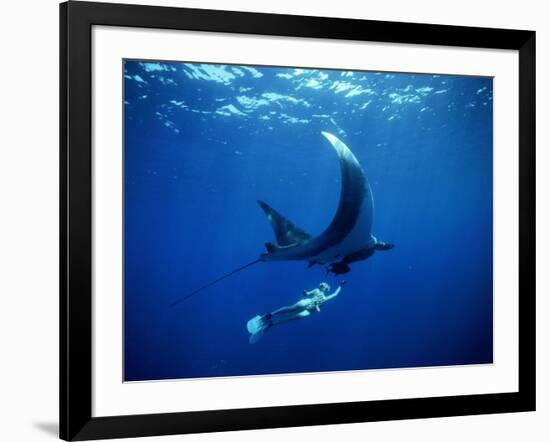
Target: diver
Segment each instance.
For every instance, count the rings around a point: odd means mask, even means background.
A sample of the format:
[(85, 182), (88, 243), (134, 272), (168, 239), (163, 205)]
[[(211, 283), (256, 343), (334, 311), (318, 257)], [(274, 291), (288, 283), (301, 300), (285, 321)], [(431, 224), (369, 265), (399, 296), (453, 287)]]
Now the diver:
[(295, 320), (305, 318), (314, 313), (320, 312), (320, 308), (324, 303), (333, 299), (339, 294), (346, 281), (341, 281), (338, 287), (332, 294), (328, 294), (331, 288), (326, 282), (322, 282), (319, 287), (309, 291), (305, 290), (303, 292), (304, 298), (292, 305), (283, 307), (262, 316), (257, 315), (247, 322), (247, 328), (250, 334), (249, 343), (256, 343), (263, 335), (268, 330), (275, 325), (283, 324)]

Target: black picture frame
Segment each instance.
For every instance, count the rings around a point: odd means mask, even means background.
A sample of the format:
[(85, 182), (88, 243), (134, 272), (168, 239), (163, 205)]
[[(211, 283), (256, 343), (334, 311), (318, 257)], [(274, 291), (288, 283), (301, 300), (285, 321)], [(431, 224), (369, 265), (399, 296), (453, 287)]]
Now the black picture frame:
[[(535, 409), (535, 31), (528, 31), (283, 15), (82, 2), (71, 2), (60, 4), (60, 437), (65, 440), (82, 440), (329, 424), (527, 411)], [(95, 25), (319, 38), (517, 50), (519, 54), (519, 312), (519, 392), (340, 403), (156, 414), (92, 417), (92, 139), (91, 28)]]

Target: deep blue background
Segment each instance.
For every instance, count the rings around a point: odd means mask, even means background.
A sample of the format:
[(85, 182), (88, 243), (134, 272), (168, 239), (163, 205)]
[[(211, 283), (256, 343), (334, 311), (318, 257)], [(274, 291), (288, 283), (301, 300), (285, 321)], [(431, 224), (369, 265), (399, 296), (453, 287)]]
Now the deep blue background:
[[(492, 80), (487, 78), (254, 67), (125, 61), (125, 381), (137, 380), (486, 363), (492, 362)], [(375, 203), (373, 235), (397, 247), (354, 265), (342, 294), (312, 317), (273, 329), (258, 343), (250, 346), (245, 322), (253, 316), (296, 302), (304, 289), (312, 289), (325, 279), (322, 267), (306, 268), (306, 262), (259, 263), (171, 309), (168, 304), (212, 279), (256, 258), (274, 234), (255, 200), (263, 199), (311, 234), (318, 234), (328, 225), (336, 209), (340, 187), (339, 169), (335, 154), (320, 133), (323, 129), (337, 135), (350, 147), (360, 161), (372, 186)], [(339, 280), (330, 276), (328, 281), (334, 288)]]

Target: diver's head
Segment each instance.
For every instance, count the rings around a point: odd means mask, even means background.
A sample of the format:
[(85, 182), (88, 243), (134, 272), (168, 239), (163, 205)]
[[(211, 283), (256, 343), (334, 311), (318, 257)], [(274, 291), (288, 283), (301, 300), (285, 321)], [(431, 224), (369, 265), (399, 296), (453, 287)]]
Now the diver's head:
[(326, 282), (322, 282), (319, 286), (319, 289), (325, 293), (330, 291), (330, 286)]

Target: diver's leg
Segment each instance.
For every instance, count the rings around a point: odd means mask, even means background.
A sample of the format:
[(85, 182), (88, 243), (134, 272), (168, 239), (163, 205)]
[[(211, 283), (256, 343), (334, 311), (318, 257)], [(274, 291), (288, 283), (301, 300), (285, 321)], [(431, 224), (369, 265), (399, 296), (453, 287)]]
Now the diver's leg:
[(293, 315), (287, 315), (286, 317), (278, 318), (274, 320), (272, 320), (274, 326), (275, 325), (279, 325), (295, 320), (305, 318), (311, 315), (311, 312), (307, 310), (303, 310), (299, 312), (298, 312)]
[(305, 299), (303, 299), (290, 306), (286, 306), (278, 309), (272, 312), (271, 311), (271, 316), (273, 316), (291, 313), (299, 312), (305, 309), (305, 305), (309, 303), (309, 300)]

